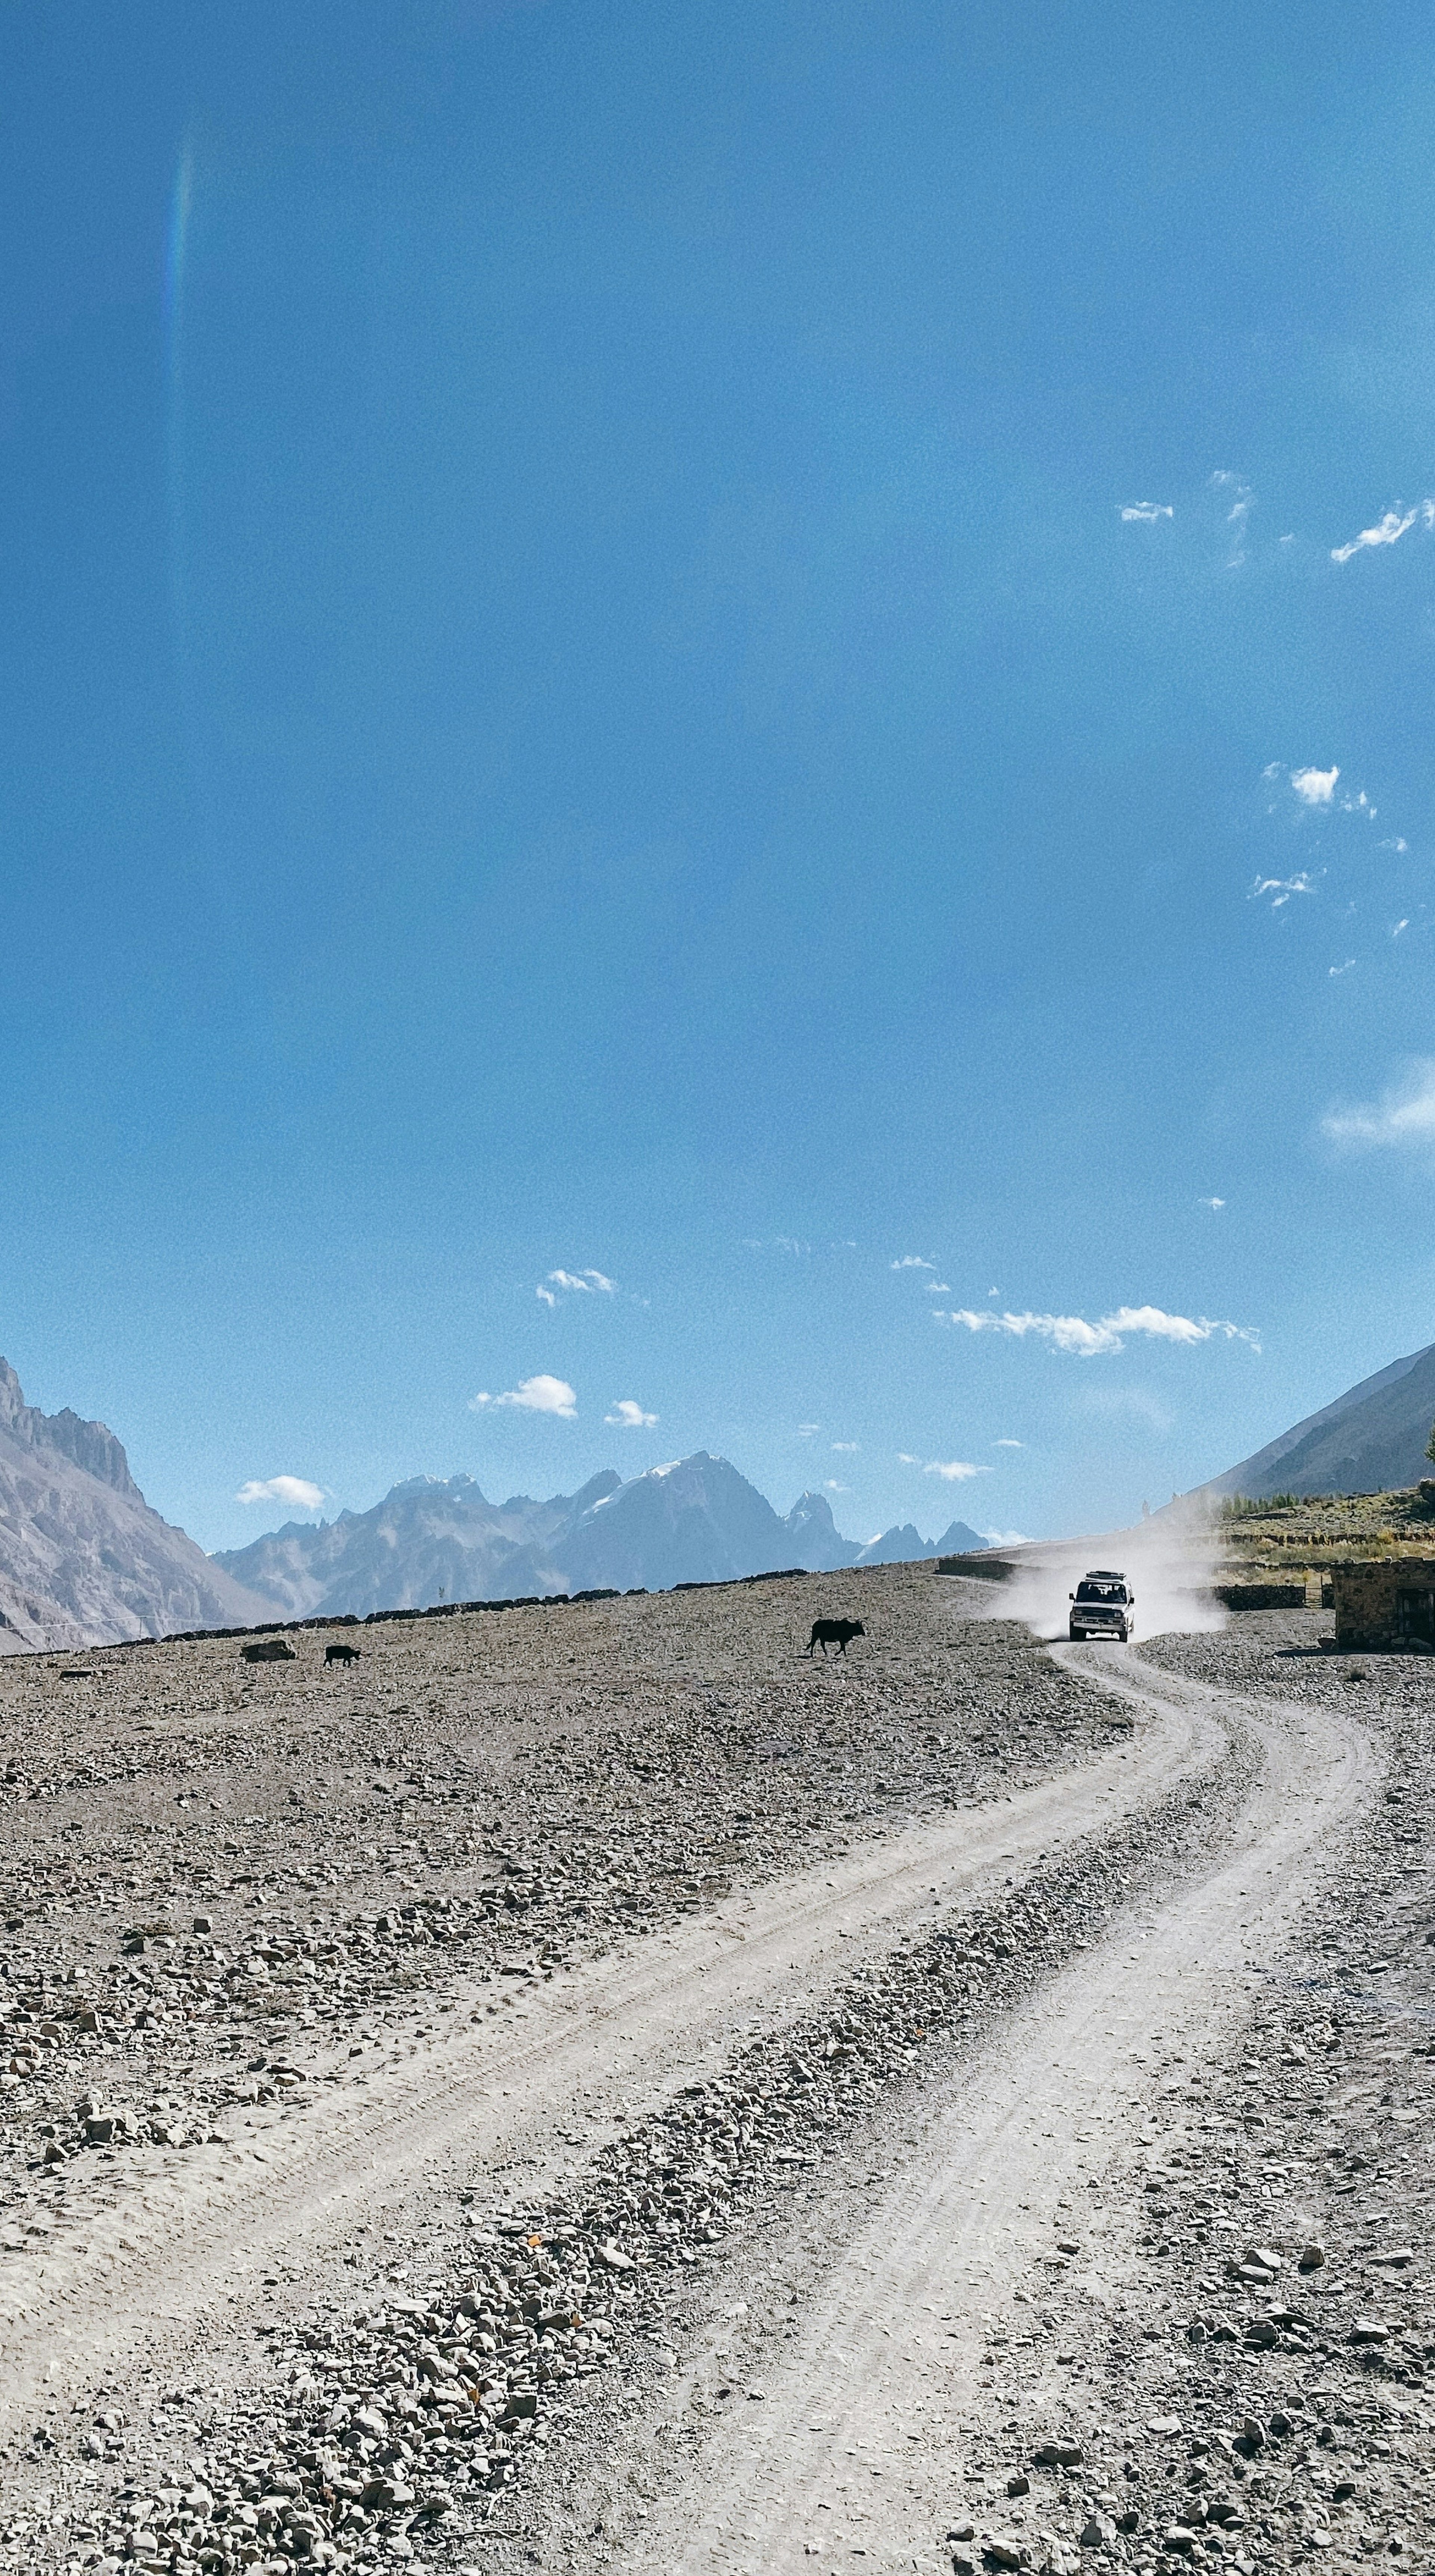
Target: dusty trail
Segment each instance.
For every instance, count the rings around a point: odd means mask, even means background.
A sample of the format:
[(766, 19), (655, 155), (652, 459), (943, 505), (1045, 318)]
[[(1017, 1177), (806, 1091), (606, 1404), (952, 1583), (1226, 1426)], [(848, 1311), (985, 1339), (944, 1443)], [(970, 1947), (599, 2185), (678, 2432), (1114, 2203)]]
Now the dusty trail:
[[(652, 2576), (761, 2576), (862, 2562), (867, 2570), (937, 2570), (951, 2563), (941, 2537), (961, 2503), (959, 2422), (979, 2404), (987, 2316), (1052, 2250), (1064, 2225), (1056, 2205), (1129, 2146), (1143, 2079), (1131, 2056), (1176, 2033), (1187, 2056), (1197, 2054), (1241, 2007), (1241, 1963), (1277, 1947), (1314, 1870), (1367, 1796), (1377, 1764), (1355, 1719), (1326, 1710), (1241, 1703), (1264, 1743), (1264, 1766), (1229, 1842), (1164, 1905), (1136, 1907), (1103, 1943), (1062, 1970), (1015, 2018), (1004, 2043), (959, 2099), (933, 2104), (923, 2134), (891, 2187), (869, 2199), (855, 2233), (850, 2203), (820, 2202), (801, 2228), (824, 2285), (805, 2311), (801, 2348), (761, 2364), (765, 2403), (735, 2402), (682, 2486), (660, 2499), (625, 2565)], [(1175, 1706), (1214, 1725), (1226, 1695), (1189, 1682), (1171, 1686), (1109, 1649), (1084, 1650), (1081, 1662), (1169, 1724)]]
[(1042, 1857), (1127, 1813), (1212, 1756), (1220, 1724), (1200, 1695), (1170, 1693), (1128, 1744), (999, 1803), (955, 1811), (718, 1907), (701, 1920), (528, 1990), (524, 2009), (462, 2024), (448, 2037), (410, 2041), (399, 2062), (326, 2091), (305, 2113), (251, 2129), (255, 2143), (198, 2148), (123, 2168), (77, 2168), (64, 2228), (43, 2251), (12, 2257), (0, 2293), (0, 2430), (46, 2398), (70, 2398), (158, 2354), (176, 2370), (187, 2344), (255, 2311), (262, 2277), (283, 2261), (286, 2304), (303, 2305), (332, 2275), (359, 2223), (394, 2225), (432, 2205), (436, 2187), (483, 2178), (491, 2193), (494, 2169), (525, 2158), (524, 2189), (566, 2162), (557, 2124), (584, 2121), (596, 2146), (605, 2129), (721, 2064), (738, 2035), (787, 2018), (932, 1914), (979, 1898), (989, 1882), (1024, 1876)]

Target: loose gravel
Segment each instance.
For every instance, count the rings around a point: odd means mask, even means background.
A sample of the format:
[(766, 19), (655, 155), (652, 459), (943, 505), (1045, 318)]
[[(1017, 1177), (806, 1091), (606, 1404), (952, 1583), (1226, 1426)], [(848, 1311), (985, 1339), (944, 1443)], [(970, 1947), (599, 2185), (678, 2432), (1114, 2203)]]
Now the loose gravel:
[(1431, 2217), (1435, 2089), (1435, 2020), (1429, 1995), (1435, 1927), (1435, 1673), (1422, 1657), (1332, 1657), (1319, 1643), (1328, 1614), (1244, 1616), (1219, 1636), (1161, 1638), (1143, 1651), (1154, 1666), (1274, 1701), (1357, 1706), (1385, 1761), (1383, 1787), (1344, 1866), (1313, 1895), (1293, 1953), (1269, 1965), (1226, 2053), (1163, 2087), (1099, 2237), (1089, 2228), (1067, 2278), (1034, 2297), (1031, 2369), (1004, 2369), (1002, 2414), (985, 2425), (948, 2537), (957, 2576), (1004, 2565), (1064, 2576), (1107, 2559), (1152, 2576), (1226, 2560), (1243, 2576), (1321, 2560), (1331, 2567), (1426, 2563), (1435, 2549), (1435, 2229)]
[[(312, 2083), (515, 1966), (539, 1979), (910, 1818), (1010, 1791), (1099, 1749), (1123, 1713), (1068, 1679), (1019, 1627), (962, 1617), (966, 1588), (908, 1568), (383, 1626), (363, 1633), (363, 1660), (347, 1674), (323, 1668), (324, 1630), (299, 1634), (294, 1665), (246, 1667), (233, 1640), (92, 1651), (78, 1682), (53, 1655), (0, 1663), (0, 1795), (9, 1800), (0, 1860), (0, 2248), (75, 2153), (192, 2148), (225, 2133), (238, 2109), (302, 2103)], [(809, 1663), (798, 1650), (818, 1609), (863, 1616), (870, 1635), (840, 1662)]]
[[(1244, 1789), (1250, 1757), (1240, 1750), (1105, 1834), (1096, 1835), (1004, 1897), (905, 1943), (851, 1982), (825, 2009), (742, 2051), (726, 2070), (632, 2127), (556, 2193), (528, 2205), (435, 2212), (419, 2285), (389, 2279), (380, 2296), (345, 2316), (315, 2313), (265, 2333), (267, 2374), (217, 2415), (203, 2392), (170, 2391), (162, 2441), (96, 2414), (80, 2444), (123, 2465), (126, 2485), (83, 2526), (91, 2564), (225, 2570), (251, 2565), (368, 2568), (411, 2556), (459, 2564), (483, 2539), (485, 2565), (520, 2565), (538, 2534), (547, 2564), (567, 2557), (580, 2535), (555, 2530), (548, 2453), (628, 2440), (650, 2399), (654, 2350), (670, 2365), (741, 2266), (749, 2231), (780, 2236), (790, 2196), (829, 2160), (880, 2131), (884, 2107), (933, 2080), (952, 2084), (1009, 2011), (1062, 1957), (1091, 1940), (1137, 1886), (1168, 1882)], [(78, 2537), (72, 2505), (13, 2528), (8, 2544), (39, 2564), (62, 2563)]]

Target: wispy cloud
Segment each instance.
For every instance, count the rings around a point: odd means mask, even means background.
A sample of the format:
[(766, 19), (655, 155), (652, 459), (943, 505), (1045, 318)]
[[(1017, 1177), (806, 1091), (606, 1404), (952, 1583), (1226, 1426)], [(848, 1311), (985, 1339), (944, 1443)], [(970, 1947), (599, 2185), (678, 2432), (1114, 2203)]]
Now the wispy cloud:
[(1222, 1209), (1227, 1205), (1223, 1197), (1211, 1196), (1200, 1199), (1199, 1204), (1214, 1212)]
[(1331, 561), (1344, 565), (1361, 551), (1394, 545), (1419, 521), (1427, 530), (1435, 529), (1435, 500), (1427, 499), (1407, 511), (1389, 509), (1375, 525), (1362, 531), (1346, 544), (1331, 548)]
[(546, 1374), (538, 1374), (523, 1381), (513, 1390), (494, 1396), (484, 1390), (470, 1399), (470, 1409), (514, 1408), (564, 1419), (576, 1419), (576, 1391), (560, 1378)]
[(1163, 519), (1170, 520), (1174, 515), (1173, 506), (1148, 502), (1139, 502), (1120, 506), (1120, 519), (1126, 523), (1153, 524)]
[(557, 1268), (547, 1273), (547, 1284), (539, 1284), (536, 1296), (552, 1308), (558, 1302), (554, 1292), (583, 1295), (614, 1295), (617, 1291), (617, 1283), (595, 1268), (588, 1267), (578, 1271)]
[(1248, 901), (1269, 897), (1272, 910), (1279, 909), (1293, 897), (1314, 891), (1315, 880), (1305, 871), (1286, 879), (1270, 878), (1257, 879), (1249, 891)]
[(830, 1445), (834, 1453), (856, 1454), (859, 1450), (860, 1444), (854, 1441), (835, 1441)]
[[(1282, 785), (1289, 788), (1298, 805), (1310, 813), (1328, 813), (1336, 811), (1370, 822), (1377, 818), (1378, 810), (1366, 790), (1335, 792), (1342, 773), (1337, 763), (1324, 770), (1313, 764), (1291, 769), (1277, 760), (1265, 765), (1262, 776), (1268, 786)], [(1403, 842), (1385, 842), (1381, 846), (1403, 848)], [(1274, 801), (1268, 809), (1274, 815), (1279, 809)]]
[(1227, 568), (1239, 568), (1246, 561), (1245, 540), (1248, 519), (1254, 504), (1254, 495), (1239, 475), (1219, 469), (1210, 478), (1211, 488), (1229, 500), (1226, 523), (1231, 530), (1230, 551), (1227, 558)]
[(895, 1272), (907, 1270), (934, 1271), (937, 1264), (920, 1256), (908, 1254), (892, 1260), (889, 1267)]
[(613, 1408), (604, 1418), (605, 1424), (616, 1427), (639, 1428), (654, 1428), (660, 1418), (654, 1413), (645, 1412), (635, 1400), (629, 1399), (616, 1399)]
[(1357, 962), (1353, 956), (1338, 964), (1331, 965), (1328, 970), (1328, 976), (1333, 979), (1342, 977), (1354, 967)]
[(316, 1510), (326, 1498), (325, 1490), (310, 1480), (282, 1474), (265, 1479), (251, 1479), (241, 1486), (235, 1498), (239, 1503), (249, 1505), (270, 1502), (279, 1502), (302, 1510)]
[(805, 1438), (811, 1437), (819, 1433), (822, 1427), (820, 1423), (814, 1422), (804, 1422), (797, 1426), (798, 1436)]
[[(961, 1461), (923, 1460), (915, 1453), (897, 1453), (898, 1463), (920, 1469), (925, 1475), (932, 1475), (949, 1482), (967, 1480), (991, 1472), (990, 1468)], [(1019, 1443), (997, 1443), (996, 1445), (1019, 1446)]]
[(998, 1447), (1008, 1449), (1022, 1449), (1025, 1445), (1022, 1441), (1010, 1438), (999, 1438), (992, 1444)]
[(1410, 927), (1410, 917), (1405, 917), (1395, 924), (1390, 931), (1390, 936), (1392, 940), (1398, 939)]
[(1322, 1122), (1324, 1134), (1335, 1143), (1349, 1146), (1427, 1148), (1435, 1144), (1435, 1059), (1417, 1059), (1402, 1082), (1388, 1089), (1377, 1104), (1332, 1111)]
[(1294, 793), (1304, 803), (1311, 807), (1328, 806), (1332, 803), (1336, 783), (1340, 775), (1339, 766), (1334, 764), (1327, 770), (1323, 771), (1312, 765), (1290, 772), (1290, 784)]
[(937, 1280), (923, 1282), (925, 1293), (943, 1295), (951, 1293), (950, 1284)]
[(1184, 1345), (1200, 1344), (1215, 1338), (1243, 1341), (1258, 1352), (1261, 1344), (1255, 1331), (1222, 1319), (1186, 1318), (1149, 1305), (1140, 1307), (1123, 1306), (1094, 1322), (1080, 1317), (1027, 1312), (998, 1314), (979, 1310), (956, 1310), (937, 1319), (976, 1333), (991, 1332), (1021, 1338), (1030, 1336), (1048, 1341), (1054, 1348), (1086, 1358), (1121, 1351), (1128, 1336), (1142, 1336)]

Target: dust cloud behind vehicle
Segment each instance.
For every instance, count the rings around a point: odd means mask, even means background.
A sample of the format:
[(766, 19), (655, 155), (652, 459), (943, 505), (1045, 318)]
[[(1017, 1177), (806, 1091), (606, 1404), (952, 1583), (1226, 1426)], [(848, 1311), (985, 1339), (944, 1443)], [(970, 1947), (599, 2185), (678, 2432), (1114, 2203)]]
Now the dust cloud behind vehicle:
[(1044, 1641), (1067, 1638), (1073, 1605), (1069, 1597), (1094, 1566), (1121, 1567), (1128, 1591), (1135, 1596), (1135, 1616), (1142, 1638), (1165, 1632), (1215, 1631), (1225, 1626), (1228, 1613), (1214, 1595), (1219, 1549), (1215, 1519), (1210, 1513), (1174, 1509), (1118, 1533), (1036, 1543), (1000, 1551), (1013, 1568), (1008, 1581), (991, 1587), (993, 1615), (1022, 1619)]

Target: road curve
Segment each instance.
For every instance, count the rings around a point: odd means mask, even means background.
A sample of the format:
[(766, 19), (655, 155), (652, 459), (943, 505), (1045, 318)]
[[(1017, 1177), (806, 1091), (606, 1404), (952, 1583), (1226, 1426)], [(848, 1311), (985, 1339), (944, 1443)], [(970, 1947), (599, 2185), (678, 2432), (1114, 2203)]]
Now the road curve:
[[(804, 2315), (800, 2347), (761, 2365), (766, 2400), (722, 2417), (688, 2477), (654, 2504), (644, 2535), (626, 2554), (633, 2576), (777, 2576), (851, 2564), (858, 2551), (868, 2572), (946, 2568), (939, 2542), (955, 2502), (961, 2419), (978, 2401), (987, 2317), (1050, 2250), (1061, 2227), (1056, 2205), (1130, 2146), (1143, 2081), (1128, 2060), (1176, 2031), (1188, 2059), (1212, 2043), (1242, 2002), (1238, 1973), (1249, 1954), (1278, 1950), (1323, 1854), (1335, 1851), (1369, 1793), (1379, 1766), (1359, 1723), (1342, 1712), (1240, 1701), (1264, 1748), (1260, 1772), (1229, 1836), (1161, 1902), (1137, 1904), (1098, 1946), (1072, 1960), (1014, 2015), (1000, 2042), (956, 2093), (932, 2103), (920, 2143), (887, 2189), (863, 2196), (860, 2226), (851, 2230), (852, 2203), (827, 2194), (801, 2228), (816, 2263), (822, 2263), (824, 2230), (843, 2239)], [(1155, 1674), (1111, 1648), (1069, 1657), (1161, 1722), (1178, 1708), (1217, 1724), (1225, 1694)]]
[(483, 2183), (486, 2172), (528, 2158), (526, 2189), (561, 2162), (554, 2125), (582, 2117), (600, 2131), (721, 2065), (741, 2028), (786, 2020), (889, 1947), (903, 1929), (964, 1904), (1152, 1798), (1213, 1755), (1220, 1723), (1200, 1701), (1172, 1698), (1148, 1706), (1149, 1722), (1078, 1769), (980, 1807), (953, 1810), (720, 1905), (702, 1918), (526, 1989), (523, 2008), (490, 2016), (478, 1993), (449, 2035), (407, 2039), (388, 2063), (329, 2088), (301, 2114), (254, 2120), (223, 2146), (131, 2151), (121, 2167), (75, 2163), (65, 2223), (43, 2249), (8, 2255), (0, 2281), (0, 2431), (45, 2397), (76, 2396), (149, 2357), (159, 2342), (176, 2371), (186, 2343), (257, 2304), (262, 2278), (281, 2264), (290, 2279), (262, 2310), (271, 2317), (353, 2277), (334, 2270), (357, 2225), (398, 2227), (444, 2184)]

